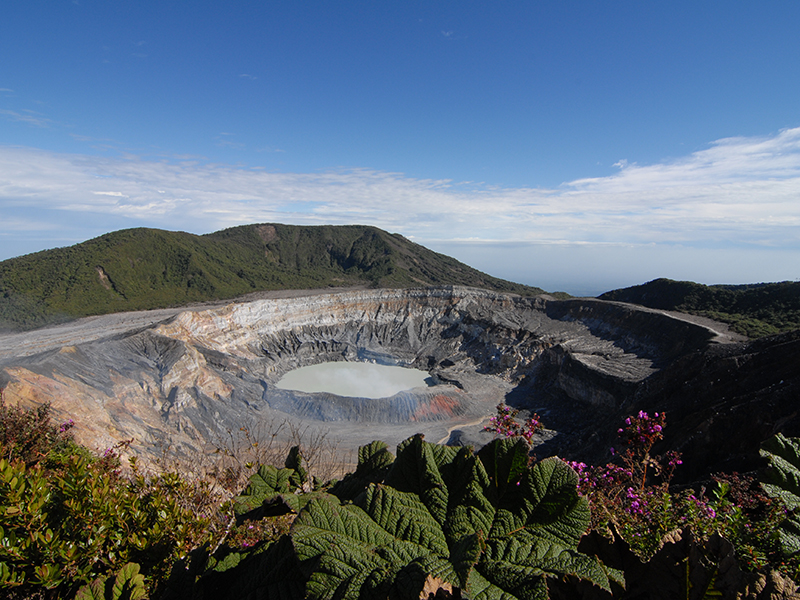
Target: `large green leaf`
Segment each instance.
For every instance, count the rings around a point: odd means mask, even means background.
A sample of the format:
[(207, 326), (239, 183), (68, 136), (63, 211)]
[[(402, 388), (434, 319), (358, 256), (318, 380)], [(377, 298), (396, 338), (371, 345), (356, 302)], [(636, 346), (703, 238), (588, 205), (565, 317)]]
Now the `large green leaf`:
[(243, 493), (234, 499), (234, 512), (240, 520), (245, 518), (254, 519), (292, 512), (297, 513), (313, 496), (309, 494), (311, 487), (307, 477), (304, 460), (298, 447), (294, 446), (290, 451), (285, 462), (286, 467), (279, 469), (270, 465), (263, 465), (250, 477), (247, 487)]
[(504, 492), (497, 497), (498, 510), (490, 538), (495, 539), (514, 534), (529, 535), (535, 539), (531, 542), (567, 548), (575, 548), (590, 524), (588, 501), (577, 494), (578, 475), (562, 461), (556, 458), (548, 458), (538, 463), (518, 476), (515, 484), (506, 486)]
[(779, 540), (784, 554), (790, 556), (800, 552), (800, 508), (800, 438), (786, 438), (782, 434), (778, 434), (763, 444), (760, 454), (768, 460), (769, 466), (763, 477), (762, 487), (769, 496), (783, 502), (789, 512), (788, 516), (778, 529)]
[(135, 563), (127, 563), (115, 574), (100, 578), (80, 588), (75, 596), (75, 600), (139, 600), (144, 598), (147, 594), (143, 575), (139, 574), (140, 566)]
[(237, 600), (261, 598), (268, 598), (272, 600), (295, 600), (303, 597), (306, 578), (301, 568), (288, 536), (283, 536), (278, 541), (261, 545), (249, 553), (232, 553), (204, 574), (191, 597), (197, 597), (207, 600)]
[[(432, 445), (416, 435), (398, 446), (396, 458), (382, 484), (371, 484), (350, 504), (343, 505), (330, 495), (310, 502), (296, 520), (292, 533), (295, 550), (309, 572), (307, 595), (312, 598), (365, 600), (390, 596), (415, 598), (430, 581), (462, 588), (468, 597), (489, 600), (538, 599), (547, 597), (546, 576), (575, 575), (610, 590), (609, 572), (596, 558), (578, 553), (577, 544), (590, 523), (587, 501), (577, 495), (577, 474), (562, 461), (550, 458), (529, 468), (526, 444), (511, 440), (495, 440), (475, 456), (470, 450)], [(614, 580), (623, 581), (620, 573), (612, 572)]]
[(377, 483), (383, 481), (390, 465), (394, 462), (394, 457), (388, 449), (387, 445), (381, 441), (375, 441), (359, 448), (358, 457), (358, 464), (355, 472), (348, 474), (329, 491), (343, 501), (353, 499), (365, 490), (370, 483)]
[[(334, 496), (315, 499), (310, 503), (298, 518), (293, 529), (293, 543), (299, 559), (309, 561), (313, 568), (307, 588), (308, 595), (313, 598), (359, 598), (362, 593), (367, 593), (367, 597), (386, 597), (400, 571), (418, 559), (431, 556), (430, 548), (396, 537), (382, 527), (360, 507), (350, 504), (342, 506)], [(392, 503), (390, 499), (387, 503), (377, 502), (374, 508), (379, 519), (392, 508)], [(409, 525), (397, 519), (390, 527), (403, 527)], [(414, 506), (410, 499), (406, 497), (407, 505)], [(369, 594), (370, 589), (377, 595)], [(388, 524), (388, 515), (384, 519)]]
[[(543, 577), (527, 578), (515, 578), (510, 581), (502, 580), (496, 583), (488, 579), (481, 574), (480, 569), (475, 569), (470, 572), (467, 588), (469, 596), (472, 600), (548, 600), (549, 596), (546, 582)], [(505, 584), (506, 588), (500, 587)]]
[[(252, 475), (244, 492), (234, 499), (234, 511), (237, 516), (242, 517), (246, 515), (250, 518), (259, 518), (274, 511), (285, 512), (290, 511), (297, 512), (301, 508), (299, 495), (295, 495), (294, 491), (299, 489), (295, 470), (286, 468), (279, 469), (270, 465), (261, 465), (256, 473)], [(253, 511), (258, 511), (257, 516)]]
[(444, 522), (447, 515), (449, 492), (443, 475), (452, 474), (452, 468), (448, 468), (459, 451), (452, 447), (435, 445), (424, 442), (422, 435), (417, 435), (401, 443), (397, 449), (397, 456), (386, 478), (385, 483), (399, 490), (417, 494), (432, 516), (440, 522)]

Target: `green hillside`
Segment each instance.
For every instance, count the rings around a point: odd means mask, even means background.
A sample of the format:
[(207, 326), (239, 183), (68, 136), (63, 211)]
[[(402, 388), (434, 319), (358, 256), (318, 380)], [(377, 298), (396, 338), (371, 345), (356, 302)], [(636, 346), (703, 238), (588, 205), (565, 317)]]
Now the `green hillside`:
[(44, 251), (0, 262), (0, 329), (14, 330), (30, 329), (83, 316), (178, 306), (189, 303), (233, 298), (250, 292), (283, 289), (304, 289), (366, 285), (370, 287), (413, 287), (431, 285), (454, 284), (529, 295), (543, 292), (539, 289), (516, 284), (486, 275), (442, 254), (435, 253), (398, 235), (369, 226), (294, 226), (275, 224), (240, 226), (201, 236), (185, 233), (141, 228), (116, 231), (74, 246)]
[(679, 311), (708, 317), (730, 324), (732, 329), (750, 337), (758, 337), (800, 328), (800, 282), (765, 283), (745, 285), (718, 285), (708, 286), (691, 282), (657, 279), (641, 285), (610, 291), (598, 297), (602, 299), (633, 303), (653, 308)]

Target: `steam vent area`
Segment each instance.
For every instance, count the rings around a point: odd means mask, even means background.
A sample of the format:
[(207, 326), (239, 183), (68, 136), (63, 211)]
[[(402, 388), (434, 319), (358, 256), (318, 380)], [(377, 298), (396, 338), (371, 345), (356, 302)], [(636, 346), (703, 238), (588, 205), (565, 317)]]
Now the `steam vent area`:
[[(556, 300), (548, 296), (525, 298), (465, 288), (451, 287), (407, 290), (369, 290), (280, 299), (255, 300), (215, 307), (92, 317), (54, 328), (1, 337), (0, 382), (7, 403), (28, 406), (50, 402), (57, 417), (74, 419), (77, 440), (97, 449), (133, 438), (132, 451), (152, 457), (166, 445), (185, 457), (207, 451), (227, 432), (285, 421), (306, 432), (324, 432), (346, 452), (378, 438), (392, 445), (416, 433), (424, 433), (428, 441), (480, 445), (492, 437), (482, 430), (500, 402), (539, 414), (546, 428), (535, 440), (543, 454), (559, 452), (579, 438), (590, 436), (598, 415), (622, 412), (653, 376), (682, 356), (725, 339), (711, 328), (653, 310), (592, 299)], [(276, 386), (285, 374), (301, 367), (335, 361), (367, 362), (416, 368), (429, 374), (425, 384), (381, 398), (341, 396), (326, 392), (306, 393)]]

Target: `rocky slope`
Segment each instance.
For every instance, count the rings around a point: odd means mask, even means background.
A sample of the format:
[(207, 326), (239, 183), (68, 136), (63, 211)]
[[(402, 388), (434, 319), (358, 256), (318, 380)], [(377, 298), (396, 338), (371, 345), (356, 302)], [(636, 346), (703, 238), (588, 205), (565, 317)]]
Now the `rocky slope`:
[[(465, 288), (444, 287), (406, 290), (362, 290), (294, 298), (256, 300), (190, 310), (95, 317), (70, 326), (0, 337), (0, 382), (6, 402), (28, 405), (50, 401), (59, 416), (76, 420), (78, 440), (100, 449), (132, 437), (136, 451), (154, 456), (164, 444), (186, 457), (209, 449), (228, 429), (287, 418), (302, 426), (330, 432), (346, 450), (378, 438), (393, 443), (421, 430), (433, 440), (480, 440), (479, 428), (500, 400), (538, 410), (551, 429), (541, 439), (542, 449), (567, 453), (604, 442), (604, 434), (589, 435), (591, 425), (607, 421), (615, 431), (615, 417), (654, 397), (642, 391), (683, 360), (716, 347), (739, 347), (722, 331), (655, 310), (591, 299), (557, 300), (547, 296), (529, 298)], [(378, 400), (344, 398), (328, 394), (307, 394), (277, 389), (275, 383), (288, 369), (331, 360), (366, 360), (417, 367), (429, 371), (439, 384)]]

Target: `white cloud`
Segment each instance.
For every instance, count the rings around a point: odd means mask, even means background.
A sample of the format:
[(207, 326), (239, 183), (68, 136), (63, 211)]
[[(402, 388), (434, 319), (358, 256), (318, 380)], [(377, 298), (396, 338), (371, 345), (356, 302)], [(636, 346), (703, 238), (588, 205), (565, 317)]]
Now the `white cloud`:
[(123, 193), (119, 192), (105, 191), (93, 191), (92, 193), (96, 195), (106, 196), (121, 197), (126, 197)]
[[(210, 163), (196, 156), (181, 160), (145, 160), (135, 156), (120, 158), (58, 154), (27, 148), (0, 147), (0, 219), (7, 213), (34, 215), (44, 229), (68, 227), (74, 238), (86, 223), (113, 223), (115, 227), (148, 226), (204, 233), (239, 224), (270, 221), (299, 224), (369, 224), (409, 236), (423, 244), (469, 240), (473, 243), (517, 243), (545, 245), (642, 246), (656, 244), (689, 247), (747, 247), (800, 252), (800, 127), (762, 138), (731, 138), (715, 141), (709, 148), (672, 161), (642, 166), (620, 160), (619, 171), (609, 176), (571, 181), (555, 189), (489, 187), (481, 184), (455, 184), (448, 180), (416, 179), (397, 173), (359, 169), (312, 173), (282, 173)], [(0, 248), (0, 257), (13, 256), (13, 249)], [(87, 229), (83, 240), (97, 233)]]

